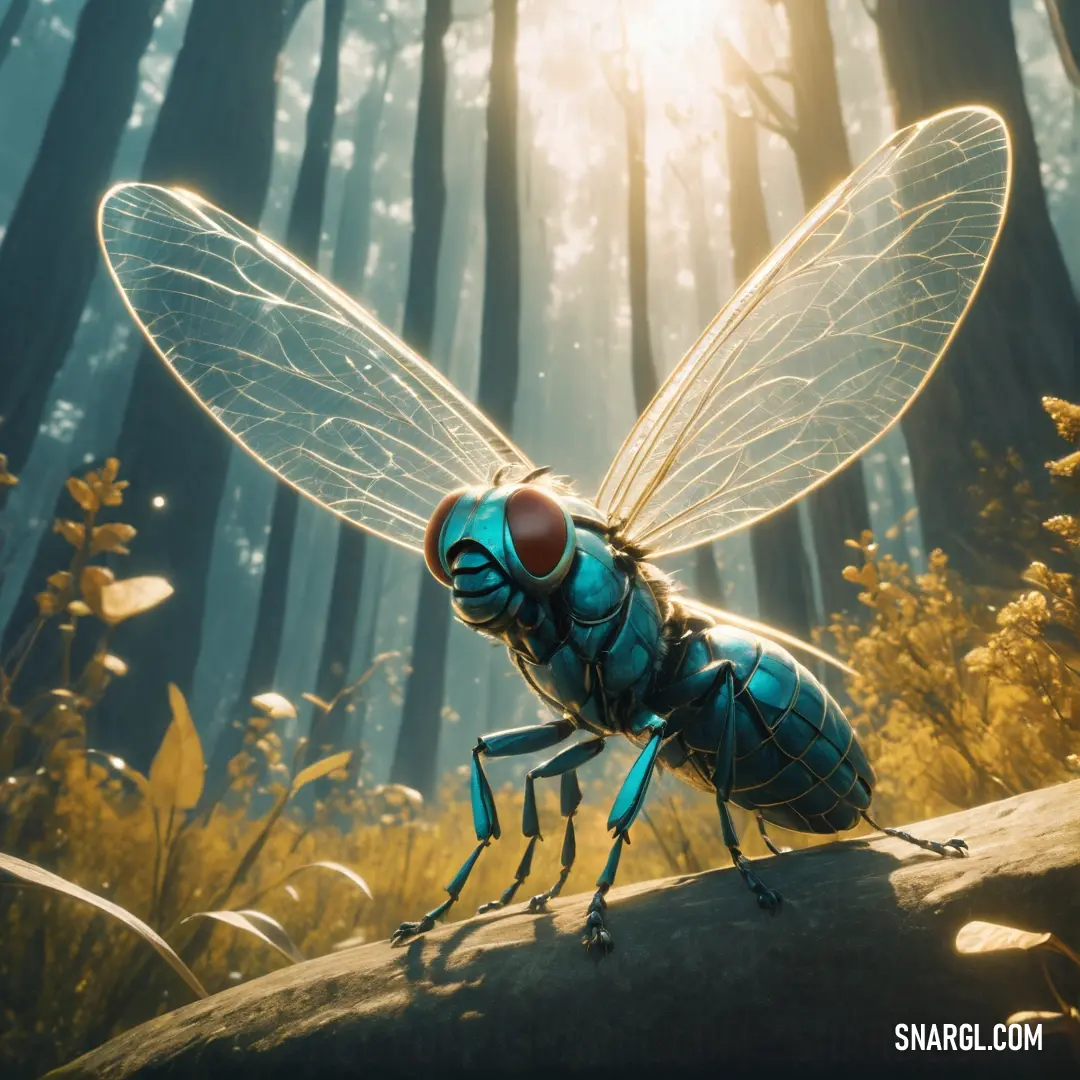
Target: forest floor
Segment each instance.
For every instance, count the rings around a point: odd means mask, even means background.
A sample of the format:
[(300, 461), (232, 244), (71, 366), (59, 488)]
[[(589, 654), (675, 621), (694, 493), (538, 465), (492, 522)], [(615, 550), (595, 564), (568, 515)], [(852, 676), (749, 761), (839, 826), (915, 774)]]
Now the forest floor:
[[(1080, 780), (911, 826), (911, 833), (936, 840), (965, 836), (970, 857), (944, 859), (889, 837), (851, 840), (754, 861), (755, 871), (785, 898), (780, 915), (762, 911), (731, 868), (615, 888), (606, 917), (617, 948), (599, 965), (588, 960), (580, 938), (588, 894), (560, 898), (543, 914), (529, 914), (524, 904), (435, 930), (399, 948), (375, 942), (287, 968), (183, 1008), (127, 1032), (50, 1076), (97, 1078), (181, 1076), (247, 1078), (369, 1076), (623, 1075), (806, 1075), (858, 1066), (877, 1074), (1059, 1075), (1080, 1073), (1066, 1039), (1044, 1031), (1042, 1050), (902, 1052), (895, 1047), (897, 1024), (979, 1024), (983, 1044), (1012, 1012), (1056, 1008), (1036, 957), (1017, 951), (961, 956), (954, 947), (958, 930), (973, 918), (1055, 933), (1080, 947)], [(1076, 975), (1053, 966), (1057, 982), (1075, 996)]]

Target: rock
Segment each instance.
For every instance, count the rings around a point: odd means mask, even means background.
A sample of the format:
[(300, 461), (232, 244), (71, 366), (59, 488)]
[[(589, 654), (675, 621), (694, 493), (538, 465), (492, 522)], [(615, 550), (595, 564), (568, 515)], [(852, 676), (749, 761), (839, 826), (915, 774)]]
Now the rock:
[(909, 827), (915, 835), (931, 838), (967, 837), (971, 857), (942, 859), (890, 838), (846, 841), (757, 861), (754, 869), (785, 898), (780, 915), (765, 914), (731, 868), (618, 888), (611, 894), (607, 921), (617, 946), (599, 966), (587, 959), (579, 939), (589, 893), (557, 900), (546, 914), (530, 915), (523, 904), (436, 930), (398, 949), (376, 942), (288, 968), (177, 1010), (115, 1038), (51, 1076), (97, 1078), (147, 1077), (254, 1078), (537, 1075), (758, 1077), (779, 1071), (801, 1079), (808, 1071), (925, 1074), (934, 1066), (978, 1073), (1058, 1075), (1072, 1053), (1064, 1038), (1044, 1032), (1042, 1052), (898, 1052), (893, 1029), (900, 1023), (978, 1023), (983, 1043), (1014, 1010), (1055, 1008), (1035, 957), (1020, 953), (962, 956), (953, 949), (958, 928), (973, 918), (1053, 931), (1080, 949), (1080, 780)]

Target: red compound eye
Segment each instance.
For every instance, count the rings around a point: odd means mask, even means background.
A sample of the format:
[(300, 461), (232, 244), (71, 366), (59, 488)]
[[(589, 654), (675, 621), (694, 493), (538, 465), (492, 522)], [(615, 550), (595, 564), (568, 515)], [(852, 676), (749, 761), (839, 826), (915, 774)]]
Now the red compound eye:
[(529, 574), (538, 579), (545, 578), (554, 571), (564, 554), (567, 540), (567, 525), (561, 506), (552, 496), (535, 487), (524, 487), (511, 494), (507, 504), (507, 520), (512, 541), (519, 560)]
[(448, 494), (440, 501), (426, 527), (424, 543), (424, 555), (429, 570), (433, 576), (445, 585), (450, 586), (452, 582), (442, 565), (440, 557), (440, 539), (443, 526), (464, 491), (460, 490)]

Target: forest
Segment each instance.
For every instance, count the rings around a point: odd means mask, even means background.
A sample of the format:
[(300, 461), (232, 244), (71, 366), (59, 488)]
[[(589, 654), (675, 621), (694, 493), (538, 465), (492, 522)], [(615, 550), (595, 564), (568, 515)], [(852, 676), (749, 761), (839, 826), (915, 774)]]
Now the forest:
[[(388, 937), (400, 920), (430, 908), (471, 844), (468, 761), (479, 735), (550, 718), (504, 654), (451, 619), (449, 594), (414, 555), (352, 527), (278, 481), (199, 410), (147, 347), (101, 262), (96, 207), (111, 183), (136, 179), (193, 189), (320, 271), (450, 379), (538, 462), (591, 493), (664, 378), (777, 241), (896, 129), (955, 105), (987, 104), (1008, 123), (1014, 172), (1005, 225), (977, 299), (938, 370), (901, 421), (861, 458), (804, 499), (733, 536), (663, 560), (687, 594), (822, 646), (858, 672), (820, 671), (875, 765), (877, 819), (899, 825), (1043, 788), (1080, 775), (1080, 510), (1080, 175), (1080, 16), (1071, 0), (125, 0), (8, 0), (0, 27), (0, 850), (25, 868), (0, 881), (0, 1058), (5, 1076), (38, 1076), (151, 1016), (286, 965)], [(658, 775), (619, 884), (728, 865), (713, 799)], [(587, 889), (608, 851), (603, 818), (632, 757), (626, 746), (583, 777), (574, 891)], [(521, 856), (515, 836), (478, 864), (455, 920), (502, 891)], [(520, 816), (526, 759), (490, 766), (504, 821)], [(112, 912), (33, 875), (29, 863), (119, 907)], [(545, 881), (559, 872), (555, 831), (532, 867)], [(537, 790), (542, 810), (559, 817), (556, 788)], [(747, 814), (746, 854), (766, 854)], [(783, 834), (794, 848), (819, 841)]]

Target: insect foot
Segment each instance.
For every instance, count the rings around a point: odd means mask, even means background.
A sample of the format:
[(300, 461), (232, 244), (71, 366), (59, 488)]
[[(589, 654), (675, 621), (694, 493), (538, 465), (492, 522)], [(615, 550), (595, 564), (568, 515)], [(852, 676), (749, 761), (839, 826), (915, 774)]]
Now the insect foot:
[(426, 932), (432, 929), (435, 924), (434, 920), (425, 915), (419, 922), (403, 922), (393, 934), (391, 938), (391, 945), (394, 946), (402, 944), (412, 937)]
[(962, 838), (955, 837), (943, 842), (925, 840), (914, 836), (902, 830), (879, 826), (865, 811), (861, 815), (871, 826), (886, 835), (900, 839), (921, 849), (930, 851), (942, 856), (953, 855), (960, 857), (966, 857), (969, 851), (968, 846)]
[(587, 911), (585, 933), (583, 939), (587, 954), (597, 963), (614, 950), (614, 943), (611, 935), (604, 924), (603, 915), (607, 907), (602, 891), (598, 890), (594, 896)]
[(780, 893), (764, 886), (757, 896), (759, 907), (775, 915), (780, 912), (782, 905), (782, 897)]
[(782, 905), (782, 897), (780, 893), (766, 886), (750, 867), (748, 861), (741, 853), (735, 853), (735, 864), (747, 885), (756, 895), (759, 907), (774, 915), (780, 912)]

